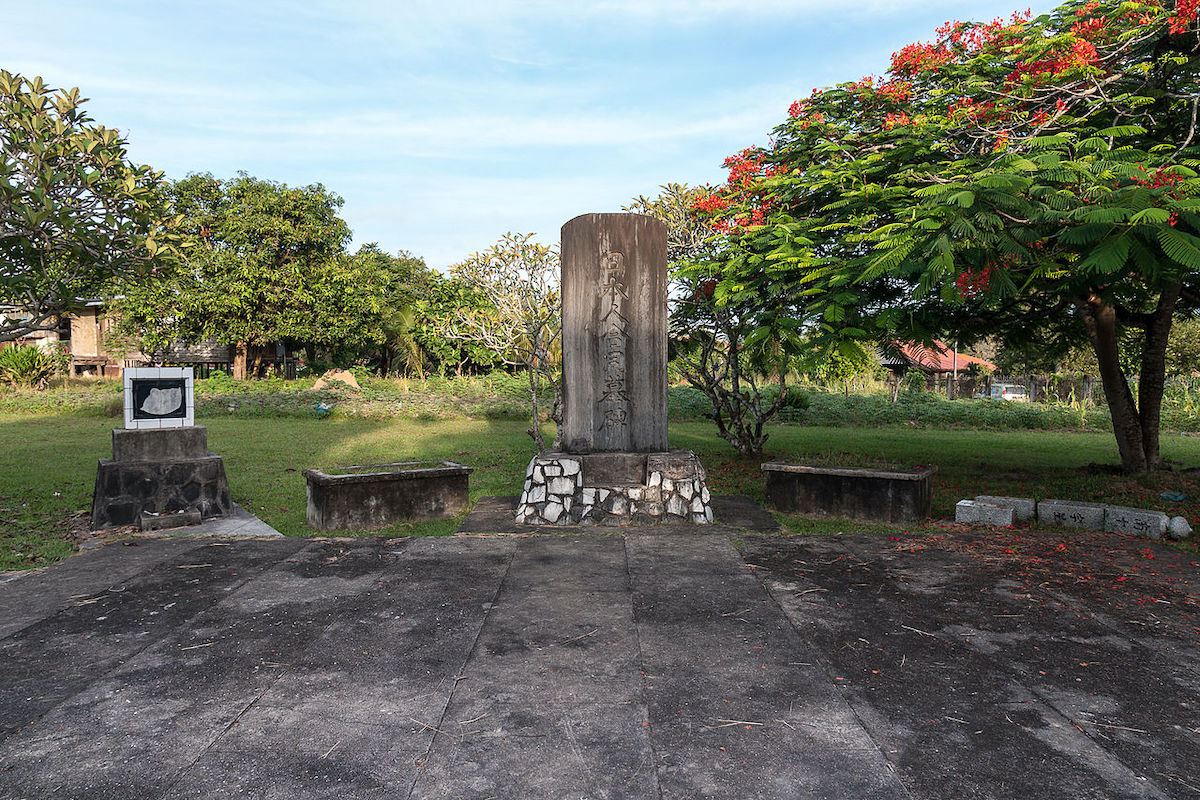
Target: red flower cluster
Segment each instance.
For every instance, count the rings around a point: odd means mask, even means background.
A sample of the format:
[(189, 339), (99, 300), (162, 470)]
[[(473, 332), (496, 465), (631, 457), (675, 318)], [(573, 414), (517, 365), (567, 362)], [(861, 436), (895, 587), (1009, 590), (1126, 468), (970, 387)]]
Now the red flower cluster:
[(695, 213), (708, 214), (714, 214), (726, 210), (730, 204), (729, 199), (710, 189), (691, 203), (690, 209)]
[(1109, 30), (1106, 20), (1101, 17), (1094, 17), (1085, 21), (1076, 23), (1070, 28), (1070, 32), (1078, 38), (1090, 41), (1095, 41), (1104, 39)]
[(969, 269), (961, 273), (956, 280), (956, 286), (961, 294), (968, 299), (986, 292), (990, 285), (990, 266), (986, 266), (978, 271)]
[(908, 125), (913, 122), (906, 113), (888, 113), (884, 123), (884, 128), (889, 130), (895, 127), (900, 126)]
[(958, 21), (950, 21), (936, 29), (938, 40), (934, 43), (914, 43), (903, 48), (892, 55), (892, 73), (914, 76), (921, 72), (931, 71), (953, 60), (957, 54), (974, 54), (986, 48), (1017, 38), (1023, 25), (1032, 18), (1032, 11), (1027, 9), (1025, 13), (1015, 12), (1008, 21), (998, 18), (988, 23), (965, 23)]
[(798, 100), (793, 102), (789, 108), (789, 118), (799, 120), (799, 128), (806, 129), (815, 124), (818, 124), (824, 121), (824, 116), (820, 112), (810, 111), (811, 104), (811, 100)]
[[(1145, 178), (1133, 177), (1132, 182), (1140, 186), (1154, 189), (1163, 188), (1167, 189), (1166, 195), (1179, 198), (1180, 192), (1174, 188), (1183, 180), (1179, 175), (1169, 171), (1165, 168), (1159, 168), (1152, 174), (1141, 168), (1142, 172), (1146, 174)], [(1175, 226), (1178, 221), (1178, 213), (1170, 213), (1168, 221), (1169, 226)]]
[(1169, 19), (1169, 30), (1171, 34), (1181, 34), (1187, 32), (1189, 26), (1196, 21), (1200, 4), (1200, 0), (1178, 0), (1174, 14)]
[(690, 212), (713, 218), (712, 224), (714, 229), (721, 233), (727, 233), (735, 229), (764, 224), (767, 215), (774, 203), (757, 185), (763, 179), (780, 174), (785, 171), (783, 167), (765, 164), (765, 152), (752, 146), (728, 158), (723, 162), (729, 173), (725, 186), (718, 190), (710, 189), (690, 205)]
[(935, 44), (917, 42), (906, 46), (892, 55), (891, 70), (894, 74), (914, 76), (922, 72), (935, 70), (939, 67), (951, 61), (953, 57), (949, 50), (941, 43)]
[(1101, 60), (1094, 44), (1082, 39), (1076, 39), (1069, 49), (1054, 56), (1018, 65), (1007, 77), (1007, 81), (1011, 84), (1020, 82), (1024, 76), (1050, 75), (1055, 76), (1096, 64)]
[(751, 147), (725, 159), (722, 165), (730, 171), (727, 180), (727, 186), (732, 189), (746, 191), (758, 180), (778, 173), (779, 167), (767, 167), (764, 163), (764, 153), (757, 148)]
[[(1141, 186), (1151, 188), (1174, 187), (1182, 180), (1181, 176), (1164, 168), (1159, 168), (1152, 174), (1147, 173), (1147, 177), (1144, 178), (1134, 177), (1130, 180)], [(1145, 169), (1141, 168), (1142, 173), (1146, 173)]]
[(974, 53), (994, 44), (999, 43), (1018, 33), (1021, 27), (1032, 18), (1032, 9), (1027, 9), (1024, 13), (1014, 12), (1007, 23), (1000, 17), (988, 23), (972, 23), (966, 24), (955, 21), (948, 22), (936, 29), (936, 33), (953, 48)]
[(912, 87), (911, 83), (902, 81), (889, 81), (880, 85), (878, 89), (878, 94), (888, 100), (899, 103), (904, 102), (910, 99)]
[(996, 116), (995, 111), (995, 105), (992, 101), (976, 102), (973, 98), (967, 97), (955, 103), (952, 103), (948, 109), (949, 115), (958, 112), (963, 112), (965, 117), (975, 122), (981, 122), (991, 119)]

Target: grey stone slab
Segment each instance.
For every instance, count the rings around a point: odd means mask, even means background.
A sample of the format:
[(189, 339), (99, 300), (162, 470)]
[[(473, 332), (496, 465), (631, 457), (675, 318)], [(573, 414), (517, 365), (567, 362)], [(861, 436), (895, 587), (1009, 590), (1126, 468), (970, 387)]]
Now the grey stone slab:
[(824, 664), (913, 797), (934, 798), (1086, 797), (1093, 798), (1191, 797), (1183, 784), (1200, 760), (1200, 743), (1178, 733), (1198, 725), (1197, 675), (1159, 656), (1158, 649), (1140, 646), (1133, 630), (1116, 629), (1077, 597), (1056, 596), (1013, 579), (1014, 566), (932, 547), (905, 551), (879, 537), (846, 536), (835, 539), (788, 540), (747, 537), (744, 554), (789, 616), (812, 642), (816, 662)]
[[(138, 655), (56, 706), (44, 718), (5, 741), (0, 756), (8, 769), (0, 770), (0, 795), (17, 787), (28, 797), (76, 796), (126, 798), (157, 797), (170, 790), (181, 774), (218, 740), (307, 649), (332, 621), (346, 614), (355, 601), (375, 588), (379, 570), (386, 565), (383, 539), (354, 542), (307, 543), (306, 548), (228, 594), (222, 601), (161, 638)], [(279, 554), (279, 542), (235, 542), (250, 551)]]
[(50, 567), (7, 574), (0, 582), (0, 639), (110, 588), (120, 591), (124, 581), (151, 568), (159, 561), (180, 557), (200, 542), (172, 542), (152, 540), (123, 540), (105, 545), (74, 556)]
[(868, 468), (846, 468), (791, 464), (777, 461), (761, 464), (765, 475), (765, 489), (768, 507), (778, 512), (814, 515), (829, 515), (897, 523), (924, 519), (929, 517), (932, 499), (932, 475), (937, 472), (937, 467), (925, 467), (909, 470), (883, 470)]
[(1033, 499), (1029, 498), (1002, 496), (976, 496), (974, 501), (1004, 507), (1011, 508), (1014, 513), (1014, 521), (1020, 523), (1030, 522), (1036, 518), (1036, 503)]
[(1037, 520), (1042, 523), (1064, 527), (1084, 528), (1090, 530), (1104, 530), (1106, 505), (1101, 504), (1066, 500), (1048, 499), (1037, 503)]
[[(0, 736), (8, 736), (32, 724), (56, 706), (72, 698), (165, 637), (175, 635), (196, 617), (224, 600), (229, 593), (309, 544), (303, 540), (281, 540), (268, 543), (239, 541), (182, 548), (171, 557), (157, 562), (148, 572), (75, 600), (57, 613), (11, 634), (0, 642), (0, 658), (5, 663), (4, 680), (0, 687)], [(53, 681), (47, 681), (47, 665), (61, 666)]]
[(443, 719), (429, 722), (447, 733), (436, 737), (412, 798), (559, 797), (657, 797), (657, 792), (638, 656), (638, 643), (626, 581), (624, 544), (620, 538), (523, 538), (504, 585)]
[(1167, 531), (1170, 519), (1168, 515), (1162, 512), (1136, 508), (1110, 505), (1105, 508), (1104, 531), (1131, 534), (1153, 539), (1160, 539)]
[(667, 450), (667, 385), (666, 226), (651, 216), (631, 214), (584, 214), (564, 224), (561, 231), (564, 440), (568, 453), (627, 451), (652, 452)]
[(907, 796), (875, 745), (790, 624), (723, 537), (678, 537), (627, 536), (633, 594), (652, 731), (663, 798), (803, 798), (807, 797), (902, 798)]
[(456, 515), (468, 508), (469, 476), (473, 469), (454, 462), (439, 460), (419, 462), (403, 462), (345, 467), (327, 472), (320, 469), (305, 469), (307, 502), (306, 521), (311, 528), (324, 531), (383, 527), (397, 521), (437, 519)]
[(1002, 506), (976, 500), (963, 500), (956, 503), (955, 514), (955, 522), (960, 523), (973, 523), (1007, 527), (1012, 525), (1014, 521), (1014, 508), (1007, 506)]
[(515, 539), (424, 539), (413, 541), (396, 553), (382, 552), (389, 562), (378, 574), (377, 588), (355, 600), (352, 614), (339, 615), (239, 720), (237, 725), (183, 773), (171, 794), (177, 797), (360, 797), (379, 790), (386, 796), (407, 796), (422, 770), (436, 728), (445, 727), (445, 709), (494, 600), (515, 549)]

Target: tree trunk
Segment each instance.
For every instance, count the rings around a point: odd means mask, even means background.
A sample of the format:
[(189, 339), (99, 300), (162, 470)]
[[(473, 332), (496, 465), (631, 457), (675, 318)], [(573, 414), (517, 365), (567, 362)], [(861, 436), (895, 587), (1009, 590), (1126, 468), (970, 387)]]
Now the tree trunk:
[(251, 359), (251, 369), (249, 370), (257, 380), (264, 377), (263, 350), (262, 346), (257, 346), (250, 349)]
[(1094, 292), (1079, 300), (1077, 306), (1092, 342), (1123, 468), (1130, 473), (1145, 473), (1160, 467), (1159, 432), (1162, 399), (1165, 381), (1165, 349), (1174, 310), (1181, 288), (1176, 284), (1163, 292), (1146, 328), (1146, 339), (1142, 357), (1142, 373), (1137, 404), (1119, 362), (1119, 341), (1121, 330), (1115, 309)]
[(1165, 385), (1165, 372), (1166, 350), (1176, 304), (1181, 292), (1181, 284), (1175, 283), (1164, 290), (1146, 328), (1145, 342), (1142, 356), (1138, 395), (1138, 405), (1140, 413), (1143, 444), (1148, 470), (1161, 467), (1160, 442), (1161, 408)]
[(527, 433), (533, 438), (539, 453), (545, 452), (545, 443), (540, 429), (538, 392), (539, 386), (537, 360), (536, 354), (539, 342), (536, 331), (533, 335), (534, 347), (534, 355), (529, 360), (526, 366), (528, 373), (531, 396), (531, 426)]
[(392, 367), (393, 353), (393, 349), (390, 344), (384, 343), (381, 349), (381, 365), (380, 363), (381, 377), (385, 378), (389, 376)]
[(232, 378), (239, 380), (245, 380), (247, 376), (248, 354), (248, 347), (247, 343), (243, 341), (236, 342), (234, 353), (234, 359), (232, 367)]

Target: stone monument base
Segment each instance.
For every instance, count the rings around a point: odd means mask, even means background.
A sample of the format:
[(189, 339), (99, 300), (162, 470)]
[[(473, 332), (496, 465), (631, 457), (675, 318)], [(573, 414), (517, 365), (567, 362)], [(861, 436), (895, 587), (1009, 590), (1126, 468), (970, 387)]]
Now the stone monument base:
[(550, 451), (535, 456), (528, 465), (523, 492), (517, 505), (515, 520), (518, 524), (539, 525), (618, 525), (634, 523), (685, 522), (700, 524), (712, 523), (713, 517), (705, 470), (696, 455), (687, 449), (656, 453), (610, 453), (574, 454)]
[(222, 459), (208, 452), (206, 430), (202, 425), (187, 427), (113, 430), (113, 459), (99, 460), (93, 500), (91, 528), (96, 530), (127, 525), (137, 525), (145, 512), (152, 516), (195, 511), (204, 519), (230, 515), (233, 509)]

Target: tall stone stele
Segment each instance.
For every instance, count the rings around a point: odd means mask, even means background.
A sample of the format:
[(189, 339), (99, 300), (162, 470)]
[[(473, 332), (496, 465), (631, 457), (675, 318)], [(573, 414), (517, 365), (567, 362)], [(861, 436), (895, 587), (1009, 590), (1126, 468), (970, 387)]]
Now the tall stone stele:
[(709, 523), (712, 515), (703, 467), (691, 451), (667, 449), (667, 313), (666, 226), (654, 217), (632, 214), (585, 214), (566, 223), (561, 231), (563, 380), (563, 452), (542, 452), (530, 462), (523, 492), (516, 511), (516, 521), (529, 524), (614, 524), (663, 521)]

